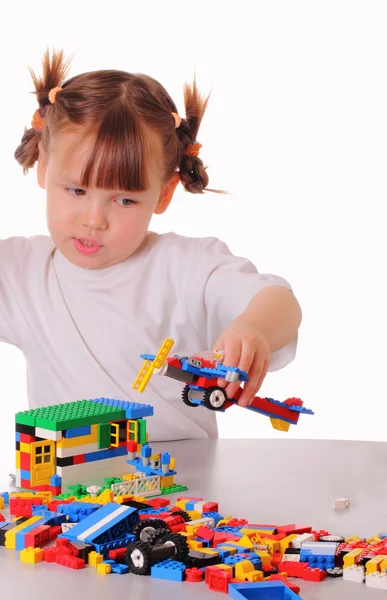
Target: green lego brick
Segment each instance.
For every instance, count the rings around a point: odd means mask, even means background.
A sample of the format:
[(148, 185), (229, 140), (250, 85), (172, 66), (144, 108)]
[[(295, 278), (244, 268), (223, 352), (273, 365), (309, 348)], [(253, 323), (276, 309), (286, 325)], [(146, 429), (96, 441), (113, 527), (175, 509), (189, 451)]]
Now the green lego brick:
[(165, 487), (166, 488), (161, 488), (159, 493), (155, 495), (149, 496), (146, 497), (149, 498), (155, 498), (160, 496), (161, 495), (171, 494), (173, 493), (180, 492), (188, 490), (188, 487), (183, 485), (175, 484), (173, 486)]
[[(18, 413), (17, 418), (17, 423), (32, 425), (54, 431), (58, 431), (82, 426), (121, 420), (125, 419), (125, 410), (116, 407), (94, 402), (90, 400), (80, 400), (78, 401), (38, 408), (24, 413)], [(34, 418), (33, 424), (29, 419), (28, 424), (18, 419)]]
[(35, 427), (35, 422), (36, 416), (35, 414), (36, 410), (32, 409), (16, 413), (15, 418), (15, 422), (18, 424), (26, 425), (30, 426)]
[(111, 432), (111, 428), (109, 423), (101, 423), (98, 427), (98, 448), (101, 449), (105, 449), (110, 447)]
[(145, 419), (138, 419), (138, 443), (141, 444), (145, 444), (146, 442), (146, 423)]

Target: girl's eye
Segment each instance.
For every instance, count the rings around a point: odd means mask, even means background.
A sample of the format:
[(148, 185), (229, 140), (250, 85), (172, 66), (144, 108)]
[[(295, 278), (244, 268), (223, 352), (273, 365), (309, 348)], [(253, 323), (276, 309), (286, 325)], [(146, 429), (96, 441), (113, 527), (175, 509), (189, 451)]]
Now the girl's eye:
[(83, 189), (71, 187), (67, 187), (64, 189), (70, 193), (70, 194), (78, 196), (82, 195), (86, 192)]
[(123, 206), (128, 206), (136, 204), (136, 202), (135, 201), (128, 198), (119, 198), (118, 197), (117, 202)]

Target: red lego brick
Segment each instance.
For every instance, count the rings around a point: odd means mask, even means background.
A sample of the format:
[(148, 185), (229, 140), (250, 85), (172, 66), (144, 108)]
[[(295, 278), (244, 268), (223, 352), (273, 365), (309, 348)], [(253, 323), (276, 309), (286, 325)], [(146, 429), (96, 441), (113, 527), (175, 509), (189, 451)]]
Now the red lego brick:
[(203, 505), (202, 511), (203, 513), (212, 512), (218, 512), (218, 502), (207, 502), (207, 503)]
[(196, 531), (195, 535), (199, 537), (207, 540), (212, 541), (215, 535), (214, 531), (205, 526), (200, 526)]
[(277, 529), (278, 533), (284, 533), (285, 535), (286, 536), (292, 534), (312, 533), (312, 527), (303, 525), (290, 524), (288, 525), (278, 526)]
[(56, 526), (52, 526), (50, 529), (50, 533), (51, 539), (52, 540), (56, 539), (62, 532), (62, 530), (61, 526), (57, 525)]
[(290, 577), (296, 577), (303, 578), (303, 572), (308, 565), (308, 562), (282, 561), (279, 565), (279, 572), (285, 572)]
[(21, 479), (20, 486), (21, 488), (30, 489), (31, 489), (30, 482), (30, 481), (23, 479)]
[(156, 509), (168, 506), (170, 504), (170, 500), (169, 500), (165, 498), (155, 498), (151, 499), (147, 499), (146, 501), (152, 508)]
[(282, 582), (292, 591), (298, 595), (300, 591), (300, 587), (293, 583), (289, 581), (288, 580), (283, 574), (274, 574), (276, 575), (272, 575), (267, 579), (270, 580), (277, 580)]
[(25, 547), (41, 548), (47, 544), (51, 541), (51, 527), (47, 525), (40, 525), (34, 529), (29, 532), (25, 534)]
[(83, 559), (75, 557), (76, 556), (59, 555), (56, 559), (55, 563), (74, 569), (81, 569), (85, 567), (85, 562)]
[(125, 558), (126, 550), (126, 548), (124, 547), (122, 548), (114, 549), (109, 551), (108, 554), (109, 555), (109, 559), (117, 561)]
[(31, 444), (31, 443), (36, 441), (36, 437), (28, 434), (22, 433), (20, 433), (20, 442), (23, 443)]
[(86, 459), (86, 455), (85, 454), (81, 454), (79, 455), (75, 455), (73, 458), (73, 464), (76, 465), (82, 464), (85, 463)]
[(43, 503), (42, 498), (36, 497), (31, 498), (26, 498), (10, 497), (10, 514), (14, 516), (19, 517), (23, 516), (30, 517), (32, 516), (32, 505), (42, 505)]
[(4, 522), (5, 521), (5, 517), (0, 513), (0, 522)]
[(47, 506), (48, 510), (53, 512), (57, 512), (57, 509), (58, 505), (63, 504), (69, 504), (74, 501), (73, 497), (68, 499), (63, 500), (59, 499), (55, 499), (50, 502)]
[(188, 582), (199, 582), (203, 580), (204, 576), (203, 570), (198, 568), (194, 567), (192, 568), (188, 568), (184, 571), (185, 575), (185, 581)]
[(325, 571), (318, 568), (314, 568), (306, 567), (303, 571), (302, 578), (303, 580), (308, 581), (316, 582), (320, 582), (325, 579), (328, 575)]
[(228, 586), (232, 579), (232, 577), (230, 573), (216, 566), (208, 566), (205, 570), (205, 582), (209, 587), (213, 591), (222, 592), (228, 594)]
[(20, 467), (21, 469), (29, 472), (31, 469), (31, 457), (29, 453), (24, 452), (20, 452)]

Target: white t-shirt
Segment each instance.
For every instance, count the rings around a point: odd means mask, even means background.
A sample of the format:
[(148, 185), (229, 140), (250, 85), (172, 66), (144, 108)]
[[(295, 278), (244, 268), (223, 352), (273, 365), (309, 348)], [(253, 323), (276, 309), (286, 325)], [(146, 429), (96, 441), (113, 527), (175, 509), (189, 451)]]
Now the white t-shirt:
[[(190, 408), (181, 401), (182, 383), (164, 376), (154, 375), (142, 395), (131, 387), (142, 364), (141, 353), (155, 354), (166, 337), (176, 340), (170, 354), (190, 355), (202, 350), (210, 350), (221, 332), (243, 311), (256, 293), (270, 285), (291, 286), (283, 279), (273, 275), (260, 275), (249, 260), (234, 256), (223, 242), (215, 238), (190, 238), (171, 233), (160, 235), (149, 231), (145, 244), (132, 257), (120, 263), (103, 269), (91, 270), (80, 268), (68, 261), (48, 236), (16, 237), (0, 241), (0, 340), (18, 346), (24, 355), (27, 365), (27, 394), (31, 408), (97, 397), (109, 397), (154, 405), (154, 416), (146, 419), (150, 441), (217, 437), (216, 414), (202, 407)], [(296, 339), (272, 355), (270, 371), (280, 369), (292, 361), (296, 352)]]

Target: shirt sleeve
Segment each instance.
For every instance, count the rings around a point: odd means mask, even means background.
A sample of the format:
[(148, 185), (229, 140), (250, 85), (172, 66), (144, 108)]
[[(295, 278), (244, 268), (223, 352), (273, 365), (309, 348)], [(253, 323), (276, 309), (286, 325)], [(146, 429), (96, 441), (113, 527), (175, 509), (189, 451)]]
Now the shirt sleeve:
[[(271, 274), (260, 274), (252, 262), (246, 258), (233, 255), (225, 243), (216, 238), (204, 238), (192, 258), (188, 272), (186, 291), (186, 299), (191, 320), (198, 334), (201, 338), (207, 349), (211, 349), (217, 338), (230, 324), (234, 319), (246, 309), (249, 303), (256, 294), (263, 289), (270, 286), (280, 286), (292, 289), (289, 283), (281, 277)], [(297, 346), (297, 336), (284, 347), (272, 354), (269, 371), (275, 371), (284, 367), (295, 358)]]
[(20, 270), (20, 263), (23, 262), (22, 257), (26, 248), (26, 239), (21, 237), (14, 237), (0, 241), (0, 342), (5, 342), (20, 347), (19, 324), (20, 326), (20, 296), (18, 288), (16, 284)]

